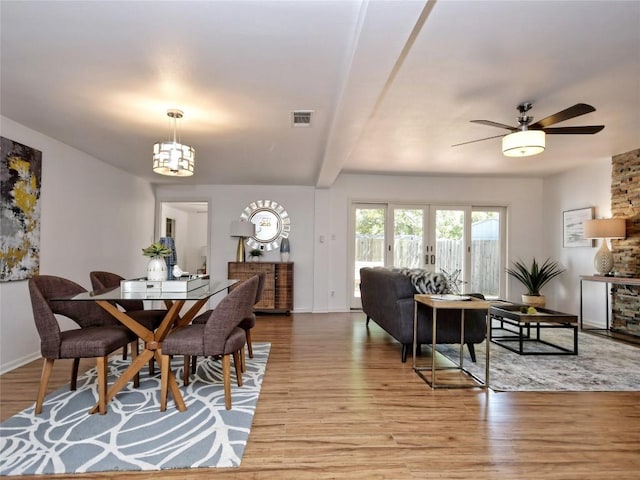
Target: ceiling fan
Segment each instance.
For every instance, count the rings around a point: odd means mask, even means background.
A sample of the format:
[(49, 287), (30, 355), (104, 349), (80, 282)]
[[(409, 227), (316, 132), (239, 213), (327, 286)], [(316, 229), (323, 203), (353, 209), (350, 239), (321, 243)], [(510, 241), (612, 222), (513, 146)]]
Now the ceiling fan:
[(517, 118), (518, 126), (516, 127), (488, 120), (471, 120), (471, 122), (510, 130), (511, 134), (498, 135), (481, 139), (460, 143), (452, 146), (458, 146), (499, 137), (503, 137), (503, 154), (507, 156), (527, 156), (541, 153), (545, 148), (545, 134), (595, 134), (603, 129), (605, 125), (565, 127), (549, 127), (553, 125), (595, 111), (595, 107), (583, 103), (579, 103), (536, 122), (531, 124), (533, 118), (526, 113), (533, 107), (531, 102), (523, 102), (517, 108), (520, 114)]

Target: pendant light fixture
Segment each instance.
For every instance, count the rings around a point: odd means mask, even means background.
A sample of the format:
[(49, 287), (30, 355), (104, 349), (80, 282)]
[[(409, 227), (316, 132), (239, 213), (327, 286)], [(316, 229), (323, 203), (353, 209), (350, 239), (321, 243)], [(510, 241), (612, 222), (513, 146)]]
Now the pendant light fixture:
[(183, 117), (183, 111), (175, 109), (171, 109), (167, 111), (167, 115), (173, 119), (173, 140), (163, 142), (155, 143), (153, 147), (153, 171), (156, 173), (169, 176), (190, 176), (194, 174), (195, 155), (195, 151), (193, 147), (178, 142), (179, 138), (177, 134), (177, 121)]

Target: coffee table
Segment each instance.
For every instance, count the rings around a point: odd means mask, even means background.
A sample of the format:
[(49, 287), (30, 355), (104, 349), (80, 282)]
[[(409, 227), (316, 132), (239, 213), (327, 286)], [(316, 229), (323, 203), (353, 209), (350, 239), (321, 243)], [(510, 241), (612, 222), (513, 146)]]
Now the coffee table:
[[(502, 302), (497, 305), (492, 305), (489, 311), (491, 319), (491, 341), (500, 346), (521, 355), (578, 355), (578, 316), (543, 308), (536, 308), (537, 313), (531, 314), (522, 312), (524, 305)], [(573, 348), (568, 348), (543, 338), (542, 335), (545, 330), (566, 329), (573, 331)], [(543, 345), (549, 348), (525, 349), (525, 344)], [(517, 344), (517, 348), (512, 345)]]

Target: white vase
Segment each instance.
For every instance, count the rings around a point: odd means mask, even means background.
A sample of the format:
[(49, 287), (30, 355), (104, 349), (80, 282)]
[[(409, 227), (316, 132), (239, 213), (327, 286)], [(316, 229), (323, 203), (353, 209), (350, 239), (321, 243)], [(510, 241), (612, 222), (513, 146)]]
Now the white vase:
[(149, 262), (147, 268), (147, 280), (152, 281), (163, 281), (167, 280), (168, 276), (167, 267), (165, 259), (161, 257), (152, 257)]
[(287, 252), (281, 252), (280, 254), (281, 258), (281, 262), (288, 262), (289, 260), (290, 254)]

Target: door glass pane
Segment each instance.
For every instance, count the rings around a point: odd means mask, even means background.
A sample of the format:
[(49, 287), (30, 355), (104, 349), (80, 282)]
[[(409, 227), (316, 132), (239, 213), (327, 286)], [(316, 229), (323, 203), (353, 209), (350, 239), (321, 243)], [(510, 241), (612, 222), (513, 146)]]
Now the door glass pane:
[(437, 209), (435, 215), (435, 234), (436, 246), (435, 271), (448, 274), (453, 284), (451, 286), (453, 291), (463, 290), (457, 280), (463, 279), (464, 257), (464, 210), (453, 210)]
[(471, 241), (471, 262), (470, 291), (483, 293), (488, 298), (498, 298), (500, 290), (500, 253), (501, 249), (500, 238), (500, 214), (496, 211), (472, 211)]
[(381, 207), (356, 207), (355, 212), (355, 255), (354, 288), (353, 293), (355, 297), (360, 298), (360, 292), (359, 287), (360, 281), (359, 272), (361, 267), (369, 267), (384, 266), (385, 244), (384, 236), (385, 228), (385, 218), (386, 206)]
[(419, 268), (423, 266), (424, 222), (423, 223), (424, 210), (420, 208), (395, 208), (394, 213), (393, 236), (393, 250), (394, 254), (393, 261), (393, 266), (400, 268)]

